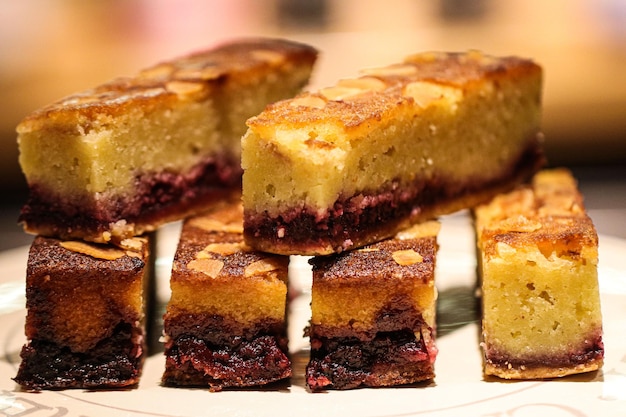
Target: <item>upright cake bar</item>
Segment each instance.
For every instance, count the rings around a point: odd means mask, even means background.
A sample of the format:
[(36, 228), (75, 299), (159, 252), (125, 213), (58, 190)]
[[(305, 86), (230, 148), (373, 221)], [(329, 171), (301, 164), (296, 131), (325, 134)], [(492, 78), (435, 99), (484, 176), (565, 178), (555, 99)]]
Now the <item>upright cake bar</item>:
[(217, 203), (206, 214), (185, 220), (174, 262), (171, 279), (171, 297), (164, 319), (166, 367), (162, 380), (166, 386), (205, 386), (216, 392), (227, 387), (259, 386), (291, 376), (291, 364), (288, 357), (286, 313), (288, 257), (252, 251), (243, 241), (243, 228), (242, 209), (239, 199)]
[(435, 303), (437, 296), (434, 280), (439, 222), (428, 222), (399, 233), (393, 238), (352, 251), (332, 256), (312, 258), (313, 276), (311, 309), (312, 314), (308, 333), (311, 345), (311, 358), (306, 370), (306, 383), (313, 392), (328, 389), (348, 389), (360, 387), (378, 387), (412, 383), (432, 379), (434, 375), (434, 364), (437, 351), (435, 344)]
[(244, 228), (246, 241), (257, 249), (280, 254), (322, 255), (351, 249), (389, 237), (413, 223), (480, 203), (526, 179), (543, 164), (540, 134), (542, 69), (533, 62), (513, 57), (497, 58), (470, 51), (466, 53), (427, 53), (407, 57), (403, 63), (365, 71), (360, 78), (343, 80), (335, 86), (270, 105), (265, 111), (248, 121), (249, 128), (242, 141)]
[(479, 268), (482, 281), (482, 298), (483, 314), (482, 325), (485, 374), (510, 379), (549, 378), (596, 370), (602, 366), (604, 353), (602, 338), (602, 322), (597, 272), (598, 254), (598, 238), (591, 220), (585, 212), (583, 200), (569, 171), (558, 169), (542, 171), (535, 176), (531, 184), (501, 196), (475, 210)]
[(17, 127), (20, 152), (19, 160), (30, 189), (30, 196), (19, 217), (26, 231), (48, 236), (106, 242), (142, 234), (167, 221), (178, 219), (195, 212), (218, 196), (241, 185), (240, 139), (246, 128), (246, 119), (262, 110), (268, 103), (294, 95), (307, 83), (317, 52), (309, 46), (283, 40), (263, 39), (245, 39), (153, 66), (130, 78), (120, 78), (90, 90), (67, 97), (28, 116)]
[(148, 301), (146, 297), (151, 284), (151, 265), (148, 238), (135, 238), (122, 241), (125, 249), (76, 241), (66, 241), (41, 237), (36, 237), (30, 249), (26, 282), (26, 300), (27, 314), (25, 331), (28, 341), (21, 351), (22, 360), (15, 381), (29, 390), (76, 388), (90, 389), (127, 387), (138, 384), (146, 349), (144, 311)]

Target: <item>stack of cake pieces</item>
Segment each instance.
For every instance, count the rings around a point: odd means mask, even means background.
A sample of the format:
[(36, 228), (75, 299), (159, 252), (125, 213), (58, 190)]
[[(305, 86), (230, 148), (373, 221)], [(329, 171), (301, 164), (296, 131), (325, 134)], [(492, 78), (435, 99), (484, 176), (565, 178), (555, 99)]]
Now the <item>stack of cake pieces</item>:
[[(138, 383), (146, 350), (144, 320), (152, 259), (148, 234), (166, 222), (181, 219), (203, 210), (213, 201), (241, 191), (240, 138), (245, 130), (245, 120), (262, 110), (270, 102), (295, 95), (308, 81), (317, 53), (312, 47), (284, 40), (245, 39), (153, 66), (132, 77), (120, 78), (96, 88), (66, 98), (31, 114), (17, 126), (21, 165), (31, 192), (19, 218), (27, 231), (38, 235), (30, 250), (27, 275), (27, 309), (26, 334), (28, 341), (21, 353), (22, 361), (15, 380), (26, 389), (127, 387)], [(284, 376), (288, 375), (288, 364), (281, 355), (286, 348), (278, 329), (280, 316), (272, 316), (270, 321), (237, 321), (240, 317), (224, 315), (226, 329), (266, 332), (277, 346), (276, 358)], [(262, 383), (273, 379), (256, 370), (244, 380), (245, 384)], [(252, 345), (239, 351), (259, 352), (262, 343), (259, 335)], [(233, 385), (228, 375), (215, 378), (224, 386)], [(207, 382), (192, 375), (173, 380)], [(221, 341), (232, 344), (232, 337)]]
[(151, 67), (134, 77), (118, 79), (35, 112), (18, 126), (21, 164), (31, 192), (20, 218), (26, 230), (39, 235), (31, 247), (27, 275), (27, 338), (16, 382), (29, 389), (80, 387), (121, 387), (137, 384), (144, 355), (143, 308), (151, 261), (147, 234), (170, 220), (185, 219), (171, 274), (171, 296), (164, 319), (165, 364), (164, 386), (205, 386), (211, 390), (264, 385), (292, 375), (286, 335), (289, 255), (313, 255), (312, 314), (307, 331), (312, 347), (305, 380), (311, 391), (389, 386), (427, 381), (435, 377), (437, 216), (496, 200), (475, 210), (483, 277), (485, 373), (511, 378), (557, 376), (599, 368), (603, 353), (596, 272), (597, 238), (570, 177), (560, 172), (537, 175), (532, 185), (498, 197), (528, 180), (544, 163), (540, 131), (542, 71), (533, 61), (512, 57), (491, 57), (478, 52), (417, 54), (395, 65), (367, 70), (357, 78), (340, 80), (335, 86), (293, 96), (308, 82), (317, 53), (312, 47), (287, 41), (259, 39), (236, 42)]
[[(305, 378), (311, 391), (412, 383), (434, 378), (435, 346), (434, 270), (437, 242), (435, 232), (426, 221), (457, 210), (473, 207), (529, 179), (544, 163), (540, 130), (542, 69), (533, 62), (513, 57), (497, 58), (474, 52), (462, 53), (427, 53), (410, 56), (398, 64), (367, 70), (357, 78), (340, 80), (336, 85), (276, 103), (248, 121), (249, 128), (242, 140), (244, 231), (247, 244), (257, 249), (279, 254), (314, 255), (310, 327), (311, 355)], [(420, 224), (431, 233), (417, 232)]]

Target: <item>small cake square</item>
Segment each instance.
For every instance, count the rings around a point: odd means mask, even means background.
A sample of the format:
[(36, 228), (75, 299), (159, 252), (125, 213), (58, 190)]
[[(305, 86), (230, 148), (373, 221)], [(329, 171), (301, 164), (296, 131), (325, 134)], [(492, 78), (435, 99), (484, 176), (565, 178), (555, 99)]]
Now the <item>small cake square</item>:
[(435, 341), (435, 305), (437, 294), (434, 279), (439, 223), (431, 221), (412, 227), (387, 240), (333, 256), (312, 258), (313, 274), (311, 309), (312, 313), (308, 333), (311, 345), (311, 357), (306, 369), (306, 384), (312, 391), (390, 386), (430, 380), (434, 378), (434, 364), (437, 352)]
[(87, 389), (128, 387), (136, 385), (139, 381), (146, 350), (145, 315), (152, 275), (149, 238), (139, 237), (123, 240), (124, 248), (74, 241), (66, 241), (38, 236), (34, 239), (29, 252), (26, 282), (26, 302), (27, 312), (25, 332), (28, 341), (21, 351), (22, 360), (15, 381), (28, 390), (79, 388)]
[(537, 173), (531, 183), (507, 194), (499, 196), (489, 203), (475, 208), (479, 271), (482, 293), (482, 330), (485, 374), (508, 379), (529, 379), (557, 377), (596, 370), (602, 366), (604, 354), (601, 310), (597, 272), (598, 256), (598, 236), (591, 220), (584, 209), (582, 197), (570, 172), (564, 169), (552, 169)]
[(164, 318), (164, 334), (166, 363), (162, 381), (166, 386), (204, 386), (215, 392), (230, 387), (260, 386), (290, 377), (292, 371), (288, 353), (288, 343), (286, 326), (288, 257), (254, 251), (243, 242), (243, 211), (239, 198), (234, 201), (223, 201), (214, 205), (206, 214), (187, 219), (184, 223), (174, 261), (171, 279), (171, 296)]

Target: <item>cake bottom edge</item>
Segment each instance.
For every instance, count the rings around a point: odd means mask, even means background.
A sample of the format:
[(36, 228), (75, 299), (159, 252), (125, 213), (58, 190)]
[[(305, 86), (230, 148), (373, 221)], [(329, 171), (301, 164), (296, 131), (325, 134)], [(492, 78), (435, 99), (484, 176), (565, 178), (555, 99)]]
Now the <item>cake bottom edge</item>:
[(288, 353), (284, 347), (287, 343), (284, 337), (280, 336), (261, 334), (252, 338), (232, 337), (230, 343), (217, 345), (187, 333), (167, 341), (165, 354), (166, 358), (165, 369), (162, 378), (162, 385), (173, 387), (207, 387), (212, 391), (220, 391), (227, 388), (258, 387), (289, 378), (292, 374), (292, 368)]
[(410, 329), (390, 332), (379, 333), (374, 339), (365, 341), (350, 337), (344, 338), (321, 338), (311, 335), (311, 357), (305, 372), (306, 384), (313, 393), (329, 389), (344, 390), (365, 387), (389, 387), (431, 381), (435, 376), (434, 364), (436, 355), (436, 349), (431, 338), (427, 343), (418, 331), (415, 335)]
[(94, 348), (84, 352), (75, 352), (66, 347), (49, 340), (33, 339), (23, 346), (20, 355), (22, 359), (16, 377), (12, 379), (25, 389), (34, 391), (70, 389), (102, 389), (131, 388), (137, 385), (141, 376), (146, 350), (144, 331), (128, 323), (122, 322), (116, 326), (111, 336), (98, 342)]

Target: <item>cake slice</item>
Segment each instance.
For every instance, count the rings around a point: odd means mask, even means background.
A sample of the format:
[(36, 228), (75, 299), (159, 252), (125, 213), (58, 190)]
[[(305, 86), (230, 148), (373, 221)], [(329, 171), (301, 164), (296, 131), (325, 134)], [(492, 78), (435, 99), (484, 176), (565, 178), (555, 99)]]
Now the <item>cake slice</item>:
[(313, 274), (310, 326), (307, 331), (311, 346), (310, 360), (306, 368), (306, 384), (313, 392), (328, 389), (349, 389), (361, 387), (379, 387), (413, 383), (434, 378), (434, 364), (437, 352), (435, 341), (435, 303), (437, 295), (434, 279), (439, 223), (433, 221), (421, 224), (399, 233), (395, 237), (355, 250), (336, 255), (312, 258)]
[(27, 390), (78, 388), (87, 389), (128, 387), (138, 384), (146, 351), (145, 311), (149, 301), (148, 296), (151, 285), (151, 261), (148, 238), (134, 238), (123, 241), (124, 249), (79, 241), (66, 241), (38, 236), (34, 239), (29, 252), (26, 282), (26, 302), (27, 312), (25, 332), (28, 341), (21, 350), (21, 363), (15, 381)]
[(243, 241), (243, 228), (242, 209), (239, 196), (236, 200), (217, 203), (205, 214), (187, 219), (184, 224), (175, 256), (171, 279), (171, 296), (164, 318), (164, 332), (166, 363), (162, 381), (167, 386), (204, 386), (215, 392), (230, 387), (260, 386), (289, 377), (292, 371), (288, 353), (286, 314), (288, 257), (252, 251)]
[(77, 238), (97, 242), (117, 241), (155, 229), (159, 225), (194, 213), (208, 202), (241, 184), (240, 139), (246, 128), (245, 120), (261, 111), (267, 103), (295, 95), (307, 82), (317, 53), (312, 47), (284, 40), (266, 39), (244, 39), (149, 67), (132, 77), (120, 78), (90, 90), (75, 94), (34, 112), (17, 126), (20, 153), (19, 160), (30, 190), (29, 198), (21, 213), (20, 220), (28, 232), (66, 239)]
[(337, 85), (273, 104), (247, 122), (249, 128), (242, 141), (244, 228), (246, 242), (257, 249), (282, 254), (323, 255), (358, 247), (388, 237), (414, 223), (476, 204), (510, 188), (536, 171), (543, 162), (540, 134), (542, 69), (531, 61), (514, 57), (490, 57), (477, 52), (462, 53), (426, 53), (407, 57), (402, 63), (365, 71), (359, 78), (342, 80)]
[(482, 291), (482, 327), (485, 374), (508, 379), (552, 378), (599, 369), (603, 363), (602, 321), (597, 272), (598, 254), (598, 238), (594, 227), (583, 206), (583, 199), (570, 172), (563, 168), (538, 172), (530, 185), (521, 187), (477, 208), (475, 212), (479, 268)]

